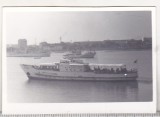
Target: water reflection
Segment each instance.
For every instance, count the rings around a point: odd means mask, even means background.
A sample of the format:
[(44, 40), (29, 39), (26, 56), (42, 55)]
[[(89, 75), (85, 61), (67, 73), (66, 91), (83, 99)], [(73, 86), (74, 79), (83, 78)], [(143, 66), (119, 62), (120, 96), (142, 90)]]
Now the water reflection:
[[(31, 79), (27, 81), (26, 81), (25, 85), (28, 90), (28, 88), (37, 94), (38, 93), (44, 93), (44, 92), (50, 95), (52, 99), (52, 102), (101, 102), (112, 101), (121, 102), (129, 100), (127, 101), (133, 101), (137, 100), (138, 90), (138, 82), (136, 81), (72, 81), (52, 80), (41, 80)], [(45, 91), (45, 90), (49, 92), (48, 93), (46, 92)], [(127, 97), (130, 96), (130, 98)]]

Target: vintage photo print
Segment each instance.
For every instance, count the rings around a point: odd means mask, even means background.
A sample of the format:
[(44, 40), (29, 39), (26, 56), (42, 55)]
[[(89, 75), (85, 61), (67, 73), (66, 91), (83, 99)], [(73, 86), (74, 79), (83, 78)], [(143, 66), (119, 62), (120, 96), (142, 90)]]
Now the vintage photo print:
[(2, 112), (7, 114), (12, 113), (21, 113), (25, 114), (30, 113), (40, 114), (57, 113), (123, 113), (127, 112), (146, 113), (156, 112), (156, 66), (155, 44), (156, 40), (155, 33), (155, 7), (3, 7), (3, 49), (3, 101)]

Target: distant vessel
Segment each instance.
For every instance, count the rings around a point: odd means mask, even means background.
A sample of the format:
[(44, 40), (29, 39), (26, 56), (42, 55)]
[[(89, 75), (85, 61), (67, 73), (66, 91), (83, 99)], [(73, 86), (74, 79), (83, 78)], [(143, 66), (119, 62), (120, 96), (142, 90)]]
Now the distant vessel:
[(41, 59), (41, 57), (34, 57), (34, 59)]
[(81, 53), (81, 51), (76, 51), (78, 52), (73, 52), (69, 54), (64, 55), (64, 58), (70, 59), (77, 58), (94, 58), (94, 57), (96, 53), (95, 51), (88, 51), (84, 53)]
[(137, 69), (129, 70), (126, 69), (126, 65), (122, 64), (94, 64), (84, 63), (83, 61), (79, 60), (61, 60), (60, 62), (54, 63), (47, 63), (36, 65), (31, 65), (21, 64), (21, 66), (25, 73), (27, 74), (28, 78), (45, 79), (65, 80), (137, 80), (135, 79), (139, 76), (138, 75)]
[(7, 57), (50, 57), (50, 53), (40, 53), (36, 52), (38, 53), (7, 53)]

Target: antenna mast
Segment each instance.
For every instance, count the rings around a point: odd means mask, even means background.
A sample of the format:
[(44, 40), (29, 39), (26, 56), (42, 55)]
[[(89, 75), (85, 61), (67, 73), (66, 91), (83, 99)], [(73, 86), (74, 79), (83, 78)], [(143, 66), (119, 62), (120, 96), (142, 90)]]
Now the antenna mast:
[(61, 35), (60, 37), (60, 44), (62, 42)]

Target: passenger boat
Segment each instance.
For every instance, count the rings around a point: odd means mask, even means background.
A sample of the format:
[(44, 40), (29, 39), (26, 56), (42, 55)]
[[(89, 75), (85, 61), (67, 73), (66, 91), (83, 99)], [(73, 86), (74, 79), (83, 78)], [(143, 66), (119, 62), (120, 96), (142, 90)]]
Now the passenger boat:
[(36, 65), (32, 65), (22, 64), (21, 65), (22, 68), (28, 77), (28, 78), (45, 79), (64, 80), (136, 80), (138, 76), (138, 72), (137, 69), (130, 69), (130, 70), (126, 68), (126, 65), (122, 64), (93, 64), (85, 63), (81, 60), (67, 60), (63, 59), (65, 60), (60, 60), (60, 62), (52, 63), (45, 63)]

